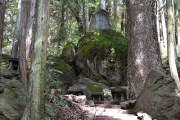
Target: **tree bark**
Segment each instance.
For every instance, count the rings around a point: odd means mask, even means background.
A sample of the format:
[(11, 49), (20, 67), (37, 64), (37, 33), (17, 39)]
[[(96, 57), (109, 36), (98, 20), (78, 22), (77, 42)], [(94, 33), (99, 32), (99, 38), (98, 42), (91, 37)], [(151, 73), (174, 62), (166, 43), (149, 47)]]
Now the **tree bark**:
[[(4, 21), (4, 17), (5, 11), (6, 0), (0, 0), (0, 63), (1, 65), (2, 54), (2, 49), (3, 35)], [(1, 66), (0, 67), (0, 81), (1, 79)]]
[(180, 0), (179, 1), (179, 7), (178, 12), (177, 25), (176, 23), (177, 29), (177, 37), (178, 45), (180, 45), (180, 17), (179, 19), (180, 15)]
[(85, 0), (84, 3), (84, 20), (85, 32), (86, 34), (89, 30), (89, 13), (88, 2), (89, 4), (88, 0)]
[(162, 26), (163, 34), (163, 45), (165, 50), (167, 50), (167, 29), (165, 17), (164, 12), (164, 7), (163, 9), (164, 4), (162, 0), (158, 0), (158, 1), (160, 5), (160, 9), (157, 9), (161, 11), (157, 11), (160, 13), (161, 17)]
[(134, 98), (138, 96), (142, 89), (144, 85), (144, 83), (148, 73), (153, 69), (162, 71), (162, 67), (161, 58), (160, 52), (157, 35), (156, 21), (154, 11), (154, 0), (145, 0), (141, 1), (131, 0), (126, 0), (127, 8), (127, 27), (128, 32), (126, 32), (126, 38), (128, 41), (128, 75), (127, 77), (130, 88), (131, 96), (129, 97)]
[[(30, 84), (31, 82), (30, 88), (31, 100), (35, 102), (30, 105), (31, 120), (42, 120), (44, 116), (44, 106), (43, 108), (44, 102), (44, 73), (41, 72), (43, 71), (38, 71), (46, 68), (45, 67), (45, 62), (42, 62), (46, 60), (47, 56), (47, 45), (49, 30), (49, 14), (50, 4), (50, 0), (38, 0), (38, 8), (37, 27), (36, 31), (34, 47), (32, 55), (32, 62), (30, 78)], [(42, 63), (39, 63), (40, 62)], [(40, 64), (37, 64), (38, 63)]]
[(174, 7), (174, 1), (172, 0), (167, 0), (168, 6), (168, 53), (169, 63), (171, 75), (172, 78), (174, 78), (177, 85), (178, 89), (180, 89), (180, 83), (177, 70), (175, 60), (175, 55), (174, 51), (175, 53), (174, 48), (175, 50), (174, 42), (175, 38), (174, 33), (175, 33), (174, 26), (174, 9), (173, 11)]
[[(157, 14), (156, 18), (157, 22), (156, 21), (157, 27), (157, 32), (159, 44), (160, 44), (161, 44), (161, 38), (160, 33), (160, 26), (159, 17), (160, 19), (159, 15), (160, 15), (158, 11), (160, 7), (160, 4), (158, 0), (157, 3)], [(160, 45), (160, 49), (161, 47), (161, 45)]]
[(17, 17), (16, 24), (14, 32), (13, 42), (11, 56), (13, 58), (17, 58), (18, 56), (17, 57), (18, 54), (18, 50), (19, 44), (18, 40), (19, 42), (19, 36), (21, 29), (20, 25), (21, 15), (21, 1), (23, 0), (19, 0), (18, 3), (18, 8)]
[(21, 30), (19, 34), (19, 41), (20, 43), (19, 46), (20, 44), (19, 49), (19, 66), (20, 80), (24, 85), (27, 90), (27, 68), (26, 64), (27, 66), (26, 61), (26, 40), (25, 42), (26, 36), (26, 25), (27, 21), (26, 23), (27, 19), (27, 0), (22, 0), (21, 3), (22, 1), (21, 6), (21, 15), (20, 26)]
[(27, 68), (29, 68), (29, 56), (31, 47), (32, 37), (33, 22), (34, 22), (35, 8), (36, 0), (30, 0), (30, 6), (28, 19), (27, 23), (26, 36), (26, 54)]
[(106, 10), (106, 0), (100, 0), (100, 8)]
[[(81, 37), (82, 36), (84, 32), (83, 22), (80, 16), (80, 9), (79, 9), (80, 7), (79, 7), (79, 1), (78, 0), (74, 0), (76, 6), (78, 6), (78, 7), (76, 7), (72, 5), (70, 5), (70, 9), (73, 14), (75, 16), (76, 19), (78, 24), (78, 29)], [(79, 7), (79, 8), (78, 7)]]

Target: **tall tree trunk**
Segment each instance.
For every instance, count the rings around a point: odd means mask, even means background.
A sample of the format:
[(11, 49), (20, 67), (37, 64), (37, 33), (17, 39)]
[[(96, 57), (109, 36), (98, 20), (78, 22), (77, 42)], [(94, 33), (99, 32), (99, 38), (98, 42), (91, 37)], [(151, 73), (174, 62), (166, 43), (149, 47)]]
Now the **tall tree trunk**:
[(180, 89), (180, 83), (177, 70), (175, 61), (174, 44), (175, 37), (174, 34), (175, 30), (174, 32), (174, 9), (173, 11), (174, 7), (174, 1), (172, 0), (167, 0), (168, 8), (168, 53), (169, 63), (171, 75), (172, 78), (174, 78), (177, 85), (178, 89)]
[(124, 20), (125, 22), (124, 17), (125, 15), (123, 14), (125, 14), (123, 10), (121, 13), (121, 32), (123, 35), (124, 31)]
[(30, 6), (28, 19), (27, 23), (26, 36), (26, 54), (27, 68), (29, 68), (29, 63), (28, 60), (29, 62), (29, 57), (31, 46), (32, 36), (33, 22), (34, 22), (35, 8), (36, 0), (30, 0)]
[[(2, 54), (2, 49), (3, 35), (4, 22), (4, 18), (5, 10), (6, 0), (0, 0), (0, 65), (1, 63), (2, 56), (1, 58)], [(1, 66), (0, 67), (0, 81), (1, 79)]]
[(19, 35), (21, 30), (19, 29), (21, 29), (20, 25), (21, 17), (21, 1), (23, 0), (19, 0), (18, 3), (18, 8), (17, 17), (15, 29), (14, 31), (13, 42), (11, 56), (13, 58), (17, 58), (18, 56), (17, 57), (18, 54), (18, 50), (19, 44), (18, 40), (19, 42)]
[(108, 0), (107, 3), (107, 12), (108, 10), (110, 17), (112, 14), (112, 0)]
[(167, 30), (165, 17), (164, 13), (165, 15), (164, 10), (164, 5), (165, 5), (162, 0), (158, 0), (160, 7), (159, 8), (159, 12), (158, 10), (159, 14), (160, 12), (162, 25), (163, 35), (163, 44), (164, 42), (163, 46), (166, 51), (167, 49)]
[(179, 1), (179, 9), (177, 10), (178, 14), (177, 12), (178, 16), (176, 27), (177, 26), (176, 28), (177, 30), (177, 37), (178, 45), (180, 45), (180, 17), (179, 19), (180, 15), (180, 0)]
[[(44, 106), (43, 108), (44, 102), (44, 73), (40, 73), (43, 72), (38, 70), (46, 69), (45, 68), (45, 61), (47, 57), (47, 45), (48, 37), (49, 31), (48, 33), (49, 27), (49, 14), (50, 4), (50, 0), (38, 0), (38, 8), (37, 27), (36, 31), (34, 47), (32, 55), (32, 62), (30, 78), (31, 88), (30, 87), (31, 100), (35, 102), (30, 105), (31, 115), (31, 119), (34, 120), (42, 120), (44, 115)], [(37, 64), (38, 62), (42, 62), (38, 64)]]
[(141, 91), (144, 85), (145, 80), (148, 73), (153, 69), (162, 71), (162, 66), (160, 52), (157, 35), (156, 21), (154, 11), (154, 0), (145, 0), (141, 1), (131, 0), (126, 0), (127, 8), (127, 28), (128, 32), (126, 34), (126, 38), (128, 41), (128, 75), (127, 77), (130, 88), (131, 96), (131, 98), (137, 97)]
[(80, 9), (79, 2), (78, 0), (74, 0), (74, 1), (76, 5), (77, 6), (79, 6), (77, 8), (72, 5), (70, 7), (71, 12), (72, 12), (76, 19), (78, 24), (78, 28), (80, 35), (81, 36), (82, 36), (84, 32), (83, 23), (83, 22), (80, 16), (80, 11), (79, 7)]
[(112, 27), (115, 31), (117, 28), (117, 22), (118, 20), (117, 11), (118, 7), (117, 9), (118, 5), (117, 6), (118, 2), (117, 0), (114, 0), (114, 7), (113, 18), (112, 23)]
[(85, 0), (84, 3), (84, 20), (85, 26), (84, 24), (85, 28), (85, 32), (86, 34), (89, 30), (89, 11), (88, 4), (88, 0)]
[(19, 42), (20, 42), (19, 46), (20, 44), (19, 49), (19, 65), (20, 69), (19, 70), (20, 76), (20, 80), (24, 85), (26, 89), (27, 87), (27, 68), (26, 64), (27, 66), (26, 61), (26, 40), (25, 42), (26, 38), (26, 27), (27, 21), (26, 23), (27, 19), (27, 0), (22, 0), (21, 7), (21, 15), (20, 26), (21, 30), (19, 34)]
[(61, 18), (60, 27), (60, 31), (59, 35), (60, 33), (60, 38), (58, 42), (63, 41), (66, 39), (66, 35), (65, 24), (65, 5), (64, 1), (62, 1), (61, 12)]
[[(160, 34), (160, 28), (159, 15), (160, 15), (158, 11), (160, 7), (160, 4), (158, 0), (157, 3), (157, 14), (156, 18), (157, 22), (156, 21), (157, 27), (157, 32), (159, 44), (160, 44), (161, 44), (161, 39), (159, 38), (161, 37)], [(160, 49), (161, 47), (161, 45), (160, 45)]]
[(100, 0), (100, 8), (106, 10), (106, 0)]

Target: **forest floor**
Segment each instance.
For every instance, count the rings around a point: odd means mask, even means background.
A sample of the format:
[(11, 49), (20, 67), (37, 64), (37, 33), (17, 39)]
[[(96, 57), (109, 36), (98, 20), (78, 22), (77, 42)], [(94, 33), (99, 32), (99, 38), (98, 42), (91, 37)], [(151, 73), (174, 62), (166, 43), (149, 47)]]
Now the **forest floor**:
[(121, 109), (120, 104), (119, 107), (111, 107), (111, 105), (104, 104), (103, 106), (96, 105), (96, 104), (93, 106), (85, 105), (78, 103), (75, 102), (70, 100), (64, 100), (67, 102), (62, 106), (66, 106), (67, 105), (69, 107), (62, 108), (56, 105), (51, 106), (55, 109), (58, 109), (58, 111), (55, 116), (52, 116), (47, 113), (49, 116), (51, 120), (142, 120), (142, 116), (137, 114), (136, 112), (129, 110), (125, 110)]

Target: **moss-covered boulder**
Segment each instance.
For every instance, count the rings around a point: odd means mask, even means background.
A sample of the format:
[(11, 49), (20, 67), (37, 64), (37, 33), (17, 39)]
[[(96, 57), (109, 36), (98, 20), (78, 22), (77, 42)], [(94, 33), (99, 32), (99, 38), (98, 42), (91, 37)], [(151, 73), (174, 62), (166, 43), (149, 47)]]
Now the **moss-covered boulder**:
[(16, 80), (11, 80), (7, 82), (6, 83), (3, 88), (3, 92), (0, 95), (0, 119), (4, 120), (8, 119), (6, 120), (19, 120), (21, 117), (23, 113), (23, 111), (26, 105), (26, 101), (27, 93), (26, 89), (25, 89), (20, 81)]
[(78, 81), (78, 83), (72, 86), (67, 90), (70, 91), (77, 91), (75, 90), (79, 91), (83, 91), (83, 94), (86, 95), (87, 98), (90, 99), (91, 99), (91, 95), (94, 93), (102, 93), (103, 96), (103, 90), (107, 89), (111, 89), (106, 85), (102, 83), (96, 82), (95, 82), (88, 78), (80, 78)]
[(149, 74), (148, 74), (143, 88), (136, 101), (136, 104), (134, 110), (137, 111), (142, 111), (147, 113), (152, 116), (153, 120), (157, 119), (158, 120), (180, 120), (180, 92), (177, 88), (177, 86), (174, 80), (165, 74), (159, 71), (155, 70), (151, 70)]
[(70, 42), (68, 43), (67, 43), (63, 49), (61, 56), (61, 58), (65, 61), (66, 61), (67, 64), (71, 65), (71, 66), (75, 64), (75, 60), (76, 50), (76, 45), (75, 47), (74, 43)]
[(47, 72), (45, 76), (46, 76), (46, 80), (47, 86), (53, 89), (56, 88), (54, 89), (59, 89), (60, 87), (62, 94), (68, 93), (67, 92), (67, 90), (69, 86), (73, 85), (77, 81), (77, 77), (76, 73), (71, 66), (66, 63), (62, 58), (58, 57), (49, 56), (48, 59), (53, 62), (49, 62), (48, 66), (47, 64)]
[(92, 79), (92, 80), (97, 82), (101, 82), (109, 86), (126, 85), (127, 83), (126, 78), (127, 70), (127, 41), (121, 33), (113, 30), (102, 30), (98, 31), (93, 31), (88, 33), (83, 37), (79, 40), (78, 47), (76, 55), (76, 64), (78, 68), (78, 72), (82, 74), (86, 77)]

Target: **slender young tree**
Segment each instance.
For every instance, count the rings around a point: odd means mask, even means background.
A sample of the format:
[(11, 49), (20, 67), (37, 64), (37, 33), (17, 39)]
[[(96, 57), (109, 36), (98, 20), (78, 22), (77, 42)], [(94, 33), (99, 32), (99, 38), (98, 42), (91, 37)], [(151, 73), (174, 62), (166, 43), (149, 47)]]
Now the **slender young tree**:
[[(4, 21), (5, 8), (6, 0), (0, 0), (0, 63), (1, 63), (2, 49), (3, 33)], [(0, 81), (1, 79), (1, 65), (0, 67)]]
[[(160, 15), (158, 11), (160, 7), (160, 4), (158, 0), (157, 3), (157, 13), (156, 18), (157, 22), (156, 20), (157, 27), (157, 31), (158, 39), (159, 43), (161, 43), (160, 37), (161, 39), (160, 32), (160, 19), (159, 15)], [(161, 50), (161, 46), (160, 44), (160, 48)]]
[(168, 8), (168, 53), (169, 63), (171, 75), (172, 78), (174, 78), (177, 85), (178, 89), (180, 89), (180, 83), (177, 70), (175, 59), (174, 46), (175, 48), (174, 44), (175, 36), (174, 21), (174, 1), (172, 0), (167, 0)]
[(178, 1), (179, 5), (178, 3), (178, 9), (176, 11), (176, 16), (177, 16), (176, 20), (176, 24), (177, 38), (177, 42), (179, 46), (180, 44), (180, 0)]
[(13, 58), (17, 58), (18, 57), (18, 53), (19, 41), (18, 43), (19, 39), (19, 35), (21, 30), (20, 24), (21, 18), (21, 13), (22, 15), (21, 10), (21, 1), (23, 0), (19, 0), (18, 3), (18, 10), (17, 15), (16, 24), (14, 32), (13, 41), (12, 48), (11, 57)]
[(162, 0), (158, 0), (159, 6), (159, 8), (157, 12), (161, 15), (160, 16), (162, 26), (163, 38), (163, 42), (164, 44), (163, 45), (165, 50), (167, 50), (167, 27), (165, 17), (164, 13), (165, 14), (164, 10), (165, 2), (164, 4)]
[(27, 22), (26, 35), (26, 54), (27, 68), (29, 68), (28, 65), (29, 67), (29, 63), (28, 63), (30, 51), (32, 38), (32, 33), (34, 18), (35, 12), (35, 8), (36, 0), (30, 0), (30, 5), (29, 14)]
[(88, 0), (85, 0), (84, 3), (84, 23), (85, 29), (85, 33), (89, 31), (89, 11), (88, 4)]
[(26, 40), (25, 42), (26, 38), (26, 25), (27, 21), (26, 23), (27, 19), (27, 0), (22, 0), (21, 3), (22, 1), (21, 6), (21, 15), (20, 26), (21, 30), (19, 34), (19, 43), (20, 41), (19, 48), (19, 65), (20, 69), (19, 70), (20, 76), (20, 80), (24, 85), (27, 90), (27, 71), (26, 56)]
[(138, 96), (142, 89), (144, 85), (144, 83), (148, 73), (153, 69), (162, 71), (162, 67), (161, 58), (160, 52), (157, 35), (156, 21), (154, 12), (155, 12), (154, 4), (154, 0), (145, 0), (141, 1), (137, 0), (126, 0), (127, 8), (127, 27), (126, 38), (128, 41), (128, 74), (127, 78), (129, 83), (131, 95), (131, 98), (135, 98)]

